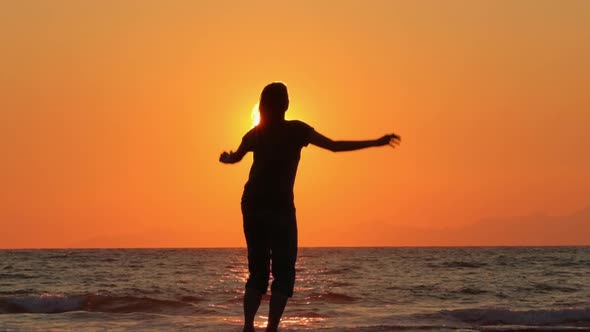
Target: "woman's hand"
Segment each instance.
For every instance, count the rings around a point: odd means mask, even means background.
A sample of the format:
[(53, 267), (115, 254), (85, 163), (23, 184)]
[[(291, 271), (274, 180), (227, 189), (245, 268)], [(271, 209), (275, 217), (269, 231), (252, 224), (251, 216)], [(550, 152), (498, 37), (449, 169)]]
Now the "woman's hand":
[(232, 163), (232, 157), (233, 151), (228, 152), (230, 153), (224, 151), (224, 152), (221, 153), (219, 160), (220, 162), (225, 163), (227, 164)]
[(376, 139), (377, 146), (380, 146), (389, 145), (393, 148), (400, 144), (401, 140), (401, 138), (399, 135), (392, 133), (393, 134), (389, 134), (385, 135), (377, 140)]

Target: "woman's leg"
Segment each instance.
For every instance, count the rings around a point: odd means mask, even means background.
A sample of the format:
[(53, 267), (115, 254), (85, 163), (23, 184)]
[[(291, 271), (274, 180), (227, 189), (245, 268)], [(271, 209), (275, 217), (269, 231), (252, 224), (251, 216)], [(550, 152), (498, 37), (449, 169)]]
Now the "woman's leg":
[(244, 312), (244, 332), (254, 332), (254, 322), (255, 316), (260, 305), (262, 294), (258, 290), (251, 288), (246, 288), (244, 296), (243, 306)]
[(288, 300), (288, 296), (281, 293), (277, 291), (274, 291), (271, 296), (269, 308), (269, 312), (268, 323), (266, 331), (269, 332), (276, 332)]
[(249, 275), (246, 286), (243, 303), (244, 315), (244, 332), (250, 332), (254, 331), (254, 320), (261, 301), (262, 294), (265, 294), (268, 287), (270, 268), (270, 255), (269, 232), (267, 228), (264, 215), (250, 214), (244, 214), (244, 232), (247, 244), (248, 256), (248, 265)]
[(277, 330), (281, 318), (287, 303), (288, 298), (292, 296), (295, 282), (295, 268), (297, 253), (297, 229), (295, 211), (286, 211), (280, 213), (275, 220), (272, 228), (271, 237), (271, 249), (272, 273), (274, 278), (272, 286), (272, 292), (269, 309), (269, 318), (267, 332), (273, 332)]

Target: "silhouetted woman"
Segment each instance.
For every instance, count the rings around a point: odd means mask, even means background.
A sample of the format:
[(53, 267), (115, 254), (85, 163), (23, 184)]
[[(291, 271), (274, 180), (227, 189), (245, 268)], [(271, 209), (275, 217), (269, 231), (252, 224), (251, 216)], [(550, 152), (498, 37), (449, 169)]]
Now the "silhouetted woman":
[(243, 226), (248, 249), (248, 265), (249, 273), (244, 298), (244, 332), (254, 331), (254, 319), (260, 304), (262, 295), (266, 293), (271, 271), (274, 279), (272, 283), (267, 332), (276, 331), (288, 299), (293, 293), (295, 278), (295, 266), (297, 254), (297, 229), (293, 190), (301, 149), (309, 143), (334, 152), (356, 150), (371, 147), (399, 144), (400, 137), (392, 133), (375, 140), (359, 141), (334, 141), (316, 132), (313, 128), (301, 121), (287, 121), (284, 116), (289, 104), (287, 88), (283, 83), (275, 82), (266, 86), (261, 93), (259, 105), (261, 122), (245, 134), (239, 147), (235, 152), (223, 152), (219, 158), (222, 163), (238, 163), (248, 151), (254, 152), (254, 160), (243, 192), (241, 204), (243, 219)]

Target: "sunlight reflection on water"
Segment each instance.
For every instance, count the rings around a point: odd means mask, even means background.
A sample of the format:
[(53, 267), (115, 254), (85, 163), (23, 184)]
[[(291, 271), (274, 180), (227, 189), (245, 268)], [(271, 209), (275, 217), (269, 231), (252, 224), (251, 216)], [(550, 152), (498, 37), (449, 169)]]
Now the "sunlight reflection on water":
[[(301, 258), (298, 262), (295, 294), (288, 304), (283, 321), (286, 331), (297, 331), (326, 329), (331, 332), (346, 329), (353, 331), (361, 325), (363, 332), (372, 330), (366, 326), (395, 326), (408, 329), (419, 326), (470, 328), (479, 323), (473, 317), (492, 322), (500, 320), (518, 323), (526, 319), (537, 324), (570, 323), (571, 317), (578, 319), (575, 324), (590, 324), (590, 301), (590, 285), (587, 278), (590, 273), (590, 248), (557, 247), (553, 248), (301, 248)], [(70, 250), (64, 255), (59, 250), (17, 251), (0, 251), (0, 311), (14, 310), (10, 303), (22, 305), (18, 310), (28, 312), (30, 316), (0, 313), (0, 330), (7, 321), (13, 331), (35, 330), (40, 323), (49, 330), (120, 330), (123, 325), (134, 331), (151, 331), (192, 329), (199, 331), (238, 331), (242, 323), (242, 299), (247, 278), (247, 254), (245, 249), (168, 249), (118, 250)], [(265, 295), (255, 324), (262, 329), (266, 326), (269, 296)], [(38, 312), (72, 309), (76, 311), (48, 315), (32, 314)], [(99, 299), (93, 306), (88, 304), (87, 298)]]

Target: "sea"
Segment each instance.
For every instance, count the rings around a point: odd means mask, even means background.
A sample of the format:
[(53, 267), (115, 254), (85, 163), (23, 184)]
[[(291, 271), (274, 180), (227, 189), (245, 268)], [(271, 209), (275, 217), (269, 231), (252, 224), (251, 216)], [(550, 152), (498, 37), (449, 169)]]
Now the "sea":
[[(590, 247), (386, 247), (382, 248), (299, 248), (295, 294), (288, 304), (281, 325), (281, 331), (363, 332), (386, 331), (590, 331)], [(0, 331), (189, 331), (240, 332), (242, 325), (242, 297), (247, 276), (247, 257), (245, 248), (222, 249), (130, 249), (0, 250)], [(264, 331), (268, 310), (268, 296), (265, 296), (256, 320), (257, 331)]]

